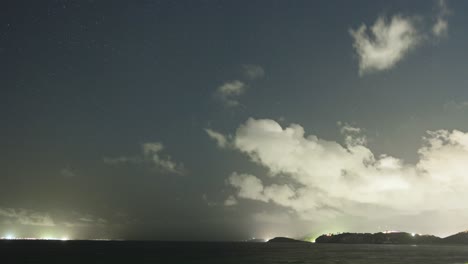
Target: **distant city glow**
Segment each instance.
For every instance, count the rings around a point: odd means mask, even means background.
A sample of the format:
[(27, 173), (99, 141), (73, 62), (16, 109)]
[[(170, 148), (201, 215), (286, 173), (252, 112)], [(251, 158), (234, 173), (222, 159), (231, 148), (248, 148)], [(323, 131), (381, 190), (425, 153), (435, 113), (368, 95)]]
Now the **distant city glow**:
[(65, 241), (70, 240), (68, 236), (64, 236), (60, 238), (56, 237), (49, 236), (37, 237), (18, 237), (11, 233), (9, 233), (2, 237), (0, 237), (0, 240), (50, 240)]
[(385, 234), (397, 233), (401, 233), (401, 231), (393, 230), (388, 230), (381, 232)]
[(3, 239), (7, 239), (8, 240), (15, 239), (15, 236), (12, 234), (8, 234), (4, 237), (1, 238)]
[(37, 239), (41, 240), (63, 240), (61, 238), (51, 237), (42, 237)]

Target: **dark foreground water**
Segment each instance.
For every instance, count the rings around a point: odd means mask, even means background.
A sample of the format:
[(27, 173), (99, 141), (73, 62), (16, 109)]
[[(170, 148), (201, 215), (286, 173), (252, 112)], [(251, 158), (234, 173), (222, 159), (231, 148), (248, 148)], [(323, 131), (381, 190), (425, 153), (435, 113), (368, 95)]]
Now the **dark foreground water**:
[(35, 263), (39, 264), (62, 263), (78, 263), (83, 264), (94, 263), (98, 264), (113, 263), (182, 263), (234, 263), (238, 264), (259, 263), (312, 263), (316, 264), (335, 263), (357, 263), (361, 264), (368, 263), (382, 264), (393, 263), (429, 264), (434, 263), (468, 263), (468, 246), (422, 246), (400, 245), (354, 245), (332, 244), (291, 244), (242, 243), (170, 242), (123, 242), (79, 241), (0, 241), (0, 263)]

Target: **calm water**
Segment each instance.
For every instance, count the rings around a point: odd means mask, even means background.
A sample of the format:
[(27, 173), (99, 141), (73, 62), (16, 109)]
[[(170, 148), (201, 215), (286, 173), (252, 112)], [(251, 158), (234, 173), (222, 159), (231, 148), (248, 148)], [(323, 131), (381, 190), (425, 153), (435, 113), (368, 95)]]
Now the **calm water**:
[(336, 263), (376, 263), (380, 264), (395, 263), (429, 264), (434, 263), (468, 263), (468, 246), (419, 246), (397, 245), (350, 245), (328, 244), (283, 244), (249, 243), (161, 242), (66, 242), (34, 241), (23, 242), (19, 241), (0, 241), (0, 263), (48, 263), (100, 263), (200, 263), (236, 263), (240, 264), (257, 263), (312, 263), (317, 264)]

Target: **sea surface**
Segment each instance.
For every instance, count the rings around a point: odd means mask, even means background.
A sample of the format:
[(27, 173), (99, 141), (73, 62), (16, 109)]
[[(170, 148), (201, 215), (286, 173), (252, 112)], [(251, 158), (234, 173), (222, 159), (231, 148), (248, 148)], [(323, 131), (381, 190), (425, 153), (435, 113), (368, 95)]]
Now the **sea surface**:
[(277, 264), (281, 263), (348, 264), (363, 264), (367, 263), (384, 264), (390, 263), (398, 264), (405, 263), (418, 264), (447, 263), (451, 264), (460, 263), (468, 263), (468, 246), (461, 246), (381, 245), (312, 244), (306, 243), (256, 243), (234, 242), (174, 242), (84, 241), (0, 241), (0, 263), (4, 264), (29, 263), (41, 264), (60, 263), (78, 263), (83, 264), (94, 263), (99, 264), (138, 263), (179, 263), (184, 264), (197, 263), (234, 263), (238, 264), (261, 263), (268, 263)]

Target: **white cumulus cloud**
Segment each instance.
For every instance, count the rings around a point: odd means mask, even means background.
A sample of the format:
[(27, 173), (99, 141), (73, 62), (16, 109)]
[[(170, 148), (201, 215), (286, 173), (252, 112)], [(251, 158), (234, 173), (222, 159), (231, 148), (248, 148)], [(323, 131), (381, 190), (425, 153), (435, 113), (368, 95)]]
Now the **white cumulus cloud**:
[(465, 201), (468, 197), (468, 178), (466, 174), (468, 167), (468, 134), (457, 130), (451, 131), (446, 130), (428, 131), (419, 150), (419, 161), (413, 164), (406, 163), (401, 159), (388, 155), (376, 155), (367, 147), (360, 129), (345, 125), (342, 129), (344, 138), (343, 143), (321, 139), (313, 135), (306, 135), (301, 125), (293, 124), (284, 128), (272, 119), (250, 119), (238, 128), (232, 143), (238, 150), (250, 157), (252, 161), (268, 169), (270, 178), (267, 185), (260, 177), (247, 173), (232, 173), (227, 182), (235, 189), (238, 198), (255, 200), (266, 203), (271, 203), (291, 209), (304, 219), (315, 219), (319, 216), (328, 217), (344, 214), (368, 216), (370, 212), (365, 208), (372, 208), (380, 212), (417, 213), (433, 210), (445, 210), (468, 209)]
[(435, 23), (429, 27), (427, 22), (418, 25), (418, 23), (428, 19), (421, 16), (413, 16), (413, 17), (398, 15), (394, 15), (390, 17), (379, 16), (371, 27), (363, 24), (356, 29), (350, 29), (349, 32), (353, 40), (353, 46), (358, 57), (359, 61), (359, 74), (362, 75), (373, 72), (387, 70), (392, 68), (403, 59), (419, 44), (432, 38), (439, 38), (447, 34), (448, 28), (448, 18), (450, 11), (445, 0), (439, 0), (437, 3), (437, 14), (435, 14)]
[(359, 58), (359, 70), (360, 74), (364, 74), (370, 72), (390, 69), (398, 62), (403, 59), (408, 52), (417, 45), (421, 38), (420, 34), (416, 28), (412, 18), (404, 17), (399, 15), (395, 15), (389, 21), (384, 17), (379, 17), (369, 29), (364, 23), (357, 30), (351, 29), (349, 31), (354, 41), (353, 46)]

